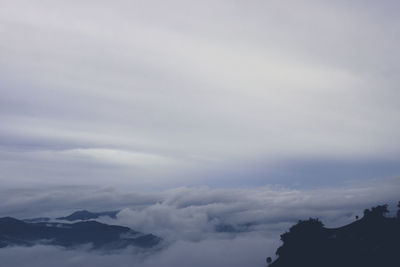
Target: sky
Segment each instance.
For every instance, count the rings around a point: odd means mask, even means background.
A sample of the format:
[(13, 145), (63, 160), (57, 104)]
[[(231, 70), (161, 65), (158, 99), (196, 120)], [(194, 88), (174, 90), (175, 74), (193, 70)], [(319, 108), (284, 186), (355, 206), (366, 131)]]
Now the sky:
[[(161, 250), (142, 255), (129, 249), (115, 254), (94, 253), (83, 248), (76, 251), (41, 245), (30, 248), (14, 247), (0, 250), (0, 258), (9, 266), (131, 266), (132, 262), (140, 266), (264, 266), (266, 256), (272, 256), (279, 245), (279, 235), (299, 219), (318, 217), (330, 228), (349, 223), (366, 208), (389, 202), (392, 213), (400, 191), (400, 96), (399, 83), (400, 5), (398, 1), (318, 1), (206, 0), (202, 1), (72, 0), (0, 0), (0, 217), (13, 216), (20, 219), (41, 216), (60, 217), (79, 209), (97, 211), (121, 209), (116, 219), (102, 218), (102, 222), (123, 225), (162, 237), (168, 244)], [(214, 230), (220, 223), (240, 227), (248, 223), (252, 226), (245, 231), (234, 233), (219, 233)]]
[(334, 1), (310, 1), (306, 3), (295, 1), (115, 1), (14, 1), (0, 0), (0, 180), (8, 188), (71, 185), (101, 185), (136, 190), (156, 191), (182, 186), (208, 186), (213, 188), (279, 185), (295, 188), (336, 186), (354, 180), (394, 177), (400, 174), (399, 153), (400, 120), (399, 91), (399, 20), (396, 11), (399, 7), (397, 1)]

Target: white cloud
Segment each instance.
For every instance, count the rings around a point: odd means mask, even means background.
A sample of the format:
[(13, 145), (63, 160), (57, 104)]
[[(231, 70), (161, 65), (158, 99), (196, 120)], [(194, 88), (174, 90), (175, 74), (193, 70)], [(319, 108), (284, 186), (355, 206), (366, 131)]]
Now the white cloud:
[(182, 187), (161, 192), (145, 193), (127, 191), (110, 188), (76, 187), (63, 187), (48, 189), (2, 189), (0, 197), (0, 216), (15, 216), (19, 218), (48, 216), (59, 217), (78, 209), (87, 209), (95, 211), (122, 209), (114, 223), (122, 224), (137, 230), (156, 233), (169, 239), (199, 240), (203, 236), (214, 233), (216, 224), (225, 223), (239, 226), (250, 222), (255, 230), (269, 229), (279, 223), (290, 224), (302, 218), (312, 216), (318, 216), (330, 225), (344, 224), (353, 220), (353, 215), (370, 206), (388, 202), (392, 203), (397, 200), (397, 194), (399, 186), (399, 179), (387, 179), (382, 181), (355, 183), (342, 187), (306, 190), (297, 190), (281, 188), (261, 187), (250, 189), (224, 189), (190, 188)]
[[(266, 256), (273, 256), (275, 251), (280, 244), (279, 236), (299, 219), (318, 217), (329, 227), (337, 227), (354, 221), (356, 215), (361, 216), (364, 209), (379, 204), (390, 203), (392, 210), (398, 200), (399, 178), (366, 184), (350, 184), (345, 187), (338, 188), (306, 190), (293, 190), (281, 188), (226, 189), (190, 188), (178, 188), (156, 193), (125, 192), (109, 188), (66, 187), (49, 190), (0, 190), (0, 216), (12, 215), (21, 218), (47, 216), (56, 217), (65, 215), (78, 209), (88, 209), (96, 212), (123, 208), (115, 220), (104, 216), (98, 220), (106, 223), (124, 225), (146, 233), (153, 233), (165, 239), (165, 246), (160, 250), (146, 253), (129, 248), (109, 254), (88, 251), (84, 248), (76, 250), (68, 250), (46, 246), (37, 246), (30, 248), (17, 247), (0, 249), (0, 257), (6, 266), (52, 266), (57, 262), (62, 266), (130, 266), (134, 264), (141, 266), (158, 266), (162, 265), (175, 266), (255, 266), (264, 264)], [(215, 227), (222, 224), (232, 226), (243, 232), (231, 233), (217, 232)]]
[(140, 255), (134, 253), (129, 249), (116, 254), (101, 254), (90, 252), (83, 250), (73, 250), (69, 251), (54, 247), (38, 246), (27, 248), (18, 247), (1, 249), (0, 254), (2, 262), (5, 266), (32, 267), (48, 267), (56, 265), (61, 267), (84, 266), (96, 266), (103, 267), (120, 266), (122, 267), (136, 265), (134, 266), (152, 267), (164, 265), (181, 267), (192, 266), (247, 266), (250, 264), (255, 266), (264, 264), (266, 253), (272, 253), (275, 244), (258, 236), (248, 236), (235, 239), (225, 240), (212, 239), (194, 243), (190, 242), (179, 242), (162, 251), (148, 255)]

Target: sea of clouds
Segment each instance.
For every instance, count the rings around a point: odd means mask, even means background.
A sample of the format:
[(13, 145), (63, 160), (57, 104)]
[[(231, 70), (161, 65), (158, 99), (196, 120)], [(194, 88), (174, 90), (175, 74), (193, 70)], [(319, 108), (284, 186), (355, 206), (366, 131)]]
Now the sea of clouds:
[(362, 215), (363, 209), (377, 204), (390, 203), (393, 212), (395, 202), (399, 199), (400, 179), (390, 179), (360, 184), (356, 183), (336, 188), (301, 190), (273, 187), (264, 187), (244, 189), (232, 189), (188, 188), (184, 187), (158, 192), (126, 192), (112, 188), (66, 187), (54, 188), (46, 191), (37, 189), (15, 190), (4, 190), (0, 195), (0, 216), (12, 216), (22, 218), (47, 216), (54, 217), (64, 215), (76, 210), (84, 208), (93, 211), (120, 209), (116, 219), (105, 217), (99, 218), (101, 222), (127, 226), (136, 230), (157, 235), (164, 239), (162, 246), (150, 251), (139, 251), (131, 248), (111, 253), (90, 250), (89, 245), (73, 250), (67, 250), (62, 248), (42, 245), (31, 247), (11, 247), (0, 250), (1, 266), (27, 266), (31, 267), (62, 266), (239, 266), (264, 266), (266, 256), (274, 256), (274, 252), (280, 244), (279, 236), (298, 220), (317, 216), (329, 227), (335, 227), (354, 221), (356, 215)]

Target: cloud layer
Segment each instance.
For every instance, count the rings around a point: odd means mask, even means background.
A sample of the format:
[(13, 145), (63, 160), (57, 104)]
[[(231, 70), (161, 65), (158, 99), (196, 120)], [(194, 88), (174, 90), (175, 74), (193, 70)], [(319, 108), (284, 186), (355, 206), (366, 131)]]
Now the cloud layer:
[(7, 266), (153, 266), (263, 266), (265, 257), (272, 255), (279, 243), (279, 234), (299, 219), (312, 216), (321, 218), (328, 226), (336, 226), (353, 221), (368, 206), (399, 200), (400, 146), (399, 65), (400, 19), (396, 11), (400, 7), (398, 1), (387, 1), (383, 4), (372, 1), (309, 1), (184, 1), (96, 1), (0, 0), (0, 182), (0, 215), (22, 218), (45, 216), (58, 217), (79, 209), (98, 211), (121, 209), (116, 220), (101, 218), (104, 222), (126, 225), (134, 229), (159, 235), (167, 240), (165, 248), (150, 255), (137, 254), (130, 250), (114, 255), (95, 254), (85, 250), (68, 251), (53, 247), (9, 248), (0, 250), (0, 257)]
[(85, 248), (77, 250), (65, 250), (61, 248), (39, 245), (32, 248), (17, 247), (0, 249), (0, 257), (7, 266), (39, 266), (43, 267), (52, 266), (57, 262), (62, 266), (130, 266), (134, 263), (139, 266), (158, 266), (162, 265), (175, 266), (263, 266), (266, 256), (272, 256), (279, 245), (279, 236), (298, 220), (310, 217), (318, 217), (329, 227), (337, 227), (354, 221), (356, 215), (361, 216), (363, 209), (379, 204), (389, 203), (393, 212), (400, 187), (399, 179), (393, 179), (360, 184), (350, 184), (345, 187), (308, 190), (296, 190), (281, 188), (225, 189), (189, 188), (179, 188), (156, 193), (123, 192), (119, 190), (108, 188), (66, 187), (43, 191), (34, 190), (16, 191), (3, 190), (0, 195), (0, 216), (11, 215), (20, 218), (48, 216), (57, 217), (79, 209), (85, 208), (94, 211), (114, 209), (122, 209), (115, 220), (105, 216), (99, 220), (108, 223), (128, 226), (133, 229), (161, 236), (165, 241), (164, 246), (159, 251), (138, 252), (131, 248), (111, 254), (104, 254), (100, 252), (91, 252)]
[[(399, 4), (391, 0), (382, 5), (370, 1), (336, 2), (316, 1), (305, 4), (294, 1), (284, 2), (204, 1), (197, 3), (182, 1), (115, 1), (98, 1), (94, 4), (90, 1), (5, 1), (0, 2), (0, 32), (3, 40), (0, 49), (0, 157), (1, 179), (8, 185), (31, 184), (114, 184), (144, 188), (163, 188), (181, 185), (216, 184), (225, 178), (242, 181), (254, 179), (257, 184), (276, 183), (266, 169), (276, 169), (276, 165), (290, 166), (293, 161), (308, 160), (375, 162), (397, 159), (400, 152), (398, 142), (400, 119), (398, 80), (399, 17), (394, 12)], [(230, 172), (248, 168), (254, 161), (261, 162), (258, 177), (232, 177)], [(397, 168), (387, 175), (400, 174)]]

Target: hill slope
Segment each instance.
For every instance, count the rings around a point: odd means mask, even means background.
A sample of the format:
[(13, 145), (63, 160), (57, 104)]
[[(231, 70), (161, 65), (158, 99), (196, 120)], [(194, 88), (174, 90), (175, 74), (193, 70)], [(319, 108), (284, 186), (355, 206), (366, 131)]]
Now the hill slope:
[(117, 214), (120, 211), (114, 211), (96, 212), (92, 212), (85, 210), (79, 210), (81, 211), (77, 211), (67, 216), (56, 218), (59, 220), (75, 221), (80, 220), (85, 220), (96, 219), (103, 216), (107, 216), (111, 218), (115, 219)]
[(300, 221), (295, 225), (291, 227), (289, 231), (281, 235), (283, 245), (279, 247), (276, 253), (279, 257), (276, 261), (272, 262), (269, 267), (287, 267), (302, 266), (315, 267), (319, 266), (332, 267), (348, 267), (360, 266), (364, 267), (375, 266), (396, 267), (400, 266), (400, 258), (397, 256), (400, 251), (400, 218), (389, 218), (384, 216), (387, 211), (387, 205), (373, 207), (372, 210), (365, 210), (363, 218), (343, 227), (332, 229), (326, 229), (318, 219), (311, 219), (304, 221)]
[(151, 234), (144, 234), (130, 229), (126, 227), (105, 224), (94, 221), (84, 221), (71, 224), (59, 223), (50, 223), (46, 222), (40, 223), (29, 223), (9, 217), (0, 218), (0, 248), (3, 247), (16, 245), (29, 246), (39, 243), (43, 243), (65, 247), (69, 248), (85, 244), (92, 244), (94, 249), (117, 249), (124, 248), (128, 246), (132, 246), (144, 248), (149, 248), (155, 246), (160, 243), (161, 238)]

